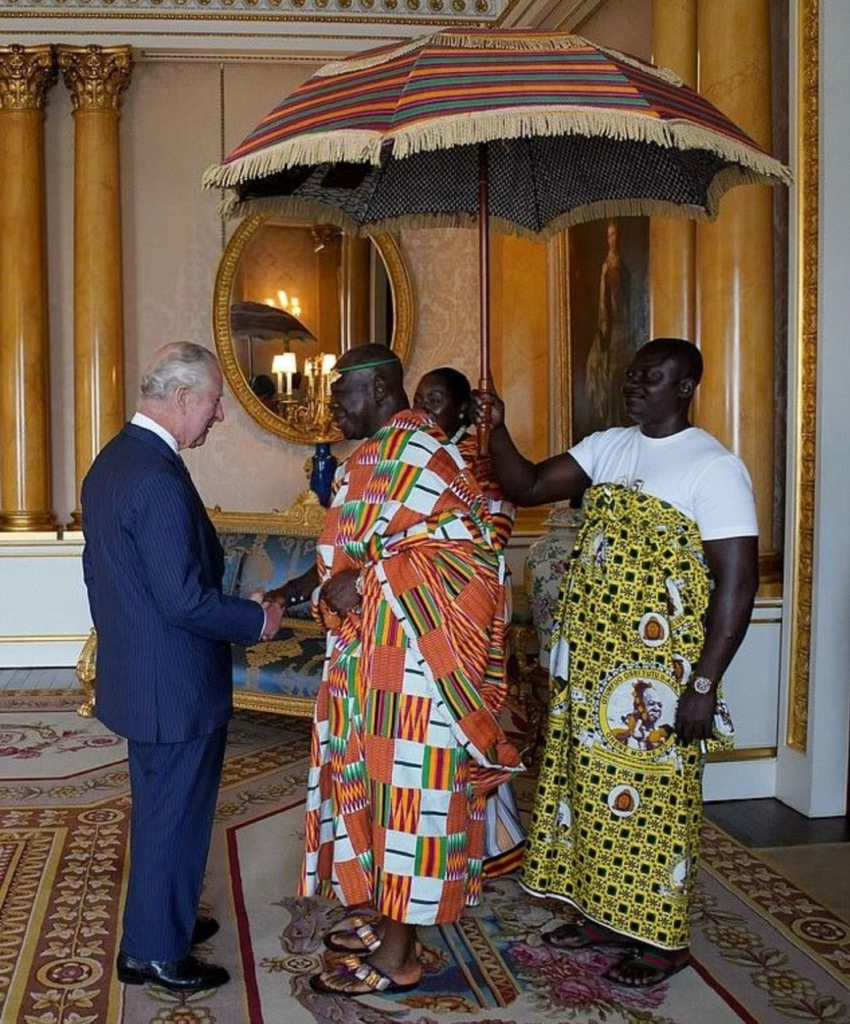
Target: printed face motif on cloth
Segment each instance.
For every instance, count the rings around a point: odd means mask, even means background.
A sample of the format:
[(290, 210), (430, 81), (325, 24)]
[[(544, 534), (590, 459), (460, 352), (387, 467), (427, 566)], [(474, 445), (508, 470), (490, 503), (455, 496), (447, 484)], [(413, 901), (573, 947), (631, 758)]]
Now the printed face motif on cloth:
[(616, 676), (606, 687), (600, 703), (600, 708), (603, 733), (607, 739), (632, 751), (655, 751), (672, 744), (677, 695), (663, 673), (648, 668), (637, 672), (632, 668)]

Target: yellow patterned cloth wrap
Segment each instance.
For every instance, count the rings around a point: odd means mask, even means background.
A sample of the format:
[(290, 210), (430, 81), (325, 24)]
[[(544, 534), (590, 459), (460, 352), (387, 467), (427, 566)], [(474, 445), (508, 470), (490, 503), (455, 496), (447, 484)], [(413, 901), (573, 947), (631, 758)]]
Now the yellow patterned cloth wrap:
[[(591, 486), (584, 498), (585, 521), (576, 542), (561, 591), (553, 634), (550, 709), (545, 751), (521, 878), (523, 886), (534, 894), (568, 900), (590, 918), (624, 934), (668, 950), (689, 944), (689, 899), (696, 871), (702, 813), (701, 786), (704, 752), (699, 744), (678, 744), (673, 730), (677, 701), (701, 652), (711, 581), (697, 525), (672, 506), (652, 496), (612, 484)], [(733, 744), (733, 727), (724, 703), (719, 699), (710, 749)]]

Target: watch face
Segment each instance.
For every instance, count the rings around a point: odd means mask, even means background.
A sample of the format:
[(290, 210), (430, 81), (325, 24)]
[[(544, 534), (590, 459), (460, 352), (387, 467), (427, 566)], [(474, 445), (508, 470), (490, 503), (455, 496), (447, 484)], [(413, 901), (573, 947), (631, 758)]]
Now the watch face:
[(710, 693), (713, 685), (711, 680), (701, 676), (697, 676), (692, 681), (693, 689), (698, 693), (704, 695)]

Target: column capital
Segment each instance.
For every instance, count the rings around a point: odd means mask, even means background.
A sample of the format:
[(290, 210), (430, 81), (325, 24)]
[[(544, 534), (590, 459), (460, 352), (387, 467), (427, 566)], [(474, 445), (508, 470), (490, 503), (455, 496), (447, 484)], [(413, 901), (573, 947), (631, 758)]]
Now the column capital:
[(12, 44), (7, 46), (0, 46), (0, 110), (43, 109), (48, 91), (58, 78), (53, 47), (49, 45), (27, 46)]
[(72, 107), (75, 112), (82, 109), (118, 110), (124, 92), (129, 84), (132, 68), (132, 49), (128, 46), (103, 47), (93, 44), (84, 46), (57, 45), (58, 62), (66, 86), (71, 94)]

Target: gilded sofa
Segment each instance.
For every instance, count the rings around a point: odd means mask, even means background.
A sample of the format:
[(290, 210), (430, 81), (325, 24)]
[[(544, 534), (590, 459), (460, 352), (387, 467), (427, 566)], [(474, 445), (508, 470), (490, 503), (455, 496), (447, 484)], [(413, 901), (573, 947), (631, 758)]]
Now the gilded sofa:
[[(302, 573), (315, 562), (315, 540), (324, 522), (325, 511), (311, 491), (304, 491), (286, 511), (260, 514), (224, 512), (217, 507), (209, 512), (225, 552), (225, 570), (223, 588), (226, 593), (247, 597), (255, 591), (267, 591)], [(325, 647), (324, 631), (311, 619), (308, 604), (289, 609), (274, 640), (245, 647), (233, 645), (234, 706), (242, 708), (296, 715), (311, 715), (321, 676)], [(87, 699), (79, 709), (80, 715), (93, 715), (96, 696), (96, 634), (93, 629), (78, 660), (77, 675)]]

